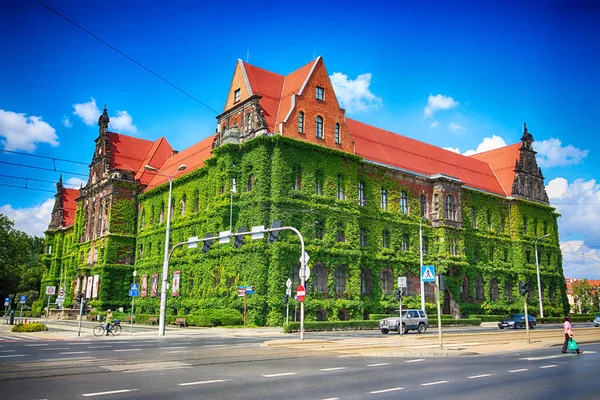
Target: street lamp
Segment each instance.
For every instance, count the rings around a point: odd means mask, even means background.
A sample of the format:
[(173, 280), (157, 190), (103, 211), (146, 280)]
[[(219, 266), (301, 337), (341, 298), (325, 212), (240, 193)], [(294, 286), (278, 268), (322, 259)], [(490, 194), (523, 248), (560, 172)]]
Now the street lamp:
[(186, 169), (186, 164), (181, 164), (174, 173), (170, 176), (164, 172), (156, 168), (149, 165), (145, 165), (145, 169), (160, 173), (168, 179), (169, 183), (169, 189), (167, 215), (166, 227), (165, 248), (162, 275), (162, 281), (160, 303), (159, 328), (159, 336), (165, 336), (165, 330), (166, 305), (167, 295), (168, 273), (169, 246), (170, 234), (171, 203), (172, 199), (172, 187), (173, 179), (178, 172)]
[(541, 288), (540, 271), (539, 267), (538, 254), (537, 245), (539, 240), (546, 237), (551, 236), (548, 234), (546, 234), (536, 239), (535, 244), (535, 252), (536, 264), (537, 276), (538, 292), (539, 296), (540, 314), (540, 318), (544, 318), (543, 308), (542, 293)]

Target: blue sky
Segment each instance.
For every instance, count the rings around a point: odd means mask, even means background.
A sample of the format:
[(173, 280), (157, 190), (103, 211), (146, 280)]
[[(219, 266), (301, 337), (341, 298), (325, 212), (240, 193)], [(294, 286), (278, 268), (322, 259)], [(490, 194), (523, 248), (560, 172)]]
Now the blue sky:
[[(598, 107), (600, 51), (599, 6), (590, 1), (439, 2), (435, 1), (364, 2), (308, 1), (293, 3), (272, 1), (238, 2), (127, 2), (107, 0), (100, 3), (48, 0), (43, 2), (199, 100), (203, 106), (33, 0), (3, 0), (0, 15), (0, 39), (4, 45), (0, 63), (0, 149), (89, 163), (92, 157), (98, 112), (107, 103), (113, 130), (152, 140), (165, 136), (175, 149), (181, 150), (214, 133), (216, 112), (222, 112), (237, 58), (284, 75), (322, 55), (338, 96), (349, 117), (465, 154), (519, 142), (524, 121), (533, 135), (551, 203), (562, 213), (559, 225), (566, 277), (600, 279), (600, 187), (597, 182), (600, 146), (596, 139), (600, 126)], [(27, 181), (27, 186), (38, 190), (9, 187), (26, 185), (22, 178), (56, 181), (60, 173), (23, 167), (28, 164), (65, 171), (64, 180), (77, 186), (88, 166), (0, 151), (0, 211), (14, 220), (17, 228), (39, 236), (48, 225), (55, 185), (45, 182)]]

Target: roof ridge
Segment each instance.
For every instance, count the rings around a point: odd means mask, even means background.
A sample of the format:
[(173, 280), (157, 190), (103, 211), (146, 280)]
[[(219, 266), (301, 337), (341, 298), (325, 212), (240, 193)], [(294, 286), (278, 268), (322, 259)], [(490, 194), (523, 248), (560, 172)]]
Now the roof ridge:
[(242, 62), (245, 66), (249, 66), (267, 72), (283, 77), (285, 77), (285, 76), (276, 72), (271, 71), (261, 67), (259, 67), (255, 65), (247, 63), (242, 60)]

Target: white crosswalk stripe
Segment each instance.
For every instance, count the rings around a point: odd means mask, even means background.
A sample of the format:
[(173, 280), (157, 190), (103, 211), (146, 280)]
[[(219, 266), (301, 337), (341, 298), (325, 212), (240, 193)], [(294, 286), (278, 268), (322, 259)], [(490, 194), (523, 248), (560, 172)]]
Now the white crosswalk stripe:
[(26, 335), (12, 334), (8, 334), (10, 335), (0, 335), (0, 342), (25, 342), (40, 341), (39, 337), (34, 337)]

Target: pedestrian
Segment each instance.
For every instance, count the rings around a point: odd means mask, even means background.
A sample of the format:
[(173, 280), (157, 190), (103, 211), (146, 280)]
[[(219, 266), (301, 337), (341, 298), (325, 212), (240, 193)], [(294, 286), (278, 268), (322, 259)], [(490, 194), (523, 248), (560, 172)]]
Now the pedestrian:
[[(564, 333), (565, 337), (564, 342), (562, 348), (562, 353), (567, 353), (568, 348), (568, 344), (571, 339), (574, 339), (574, 335), (572, 331), (572, 327), (570, 323), (570, 318), (569, 316), (565, 316), (563, 325), (564, 329)], [(576, 351), (578, 355), (582, 353), (582, 352), (578, 347)]]

